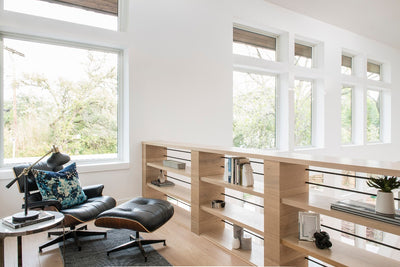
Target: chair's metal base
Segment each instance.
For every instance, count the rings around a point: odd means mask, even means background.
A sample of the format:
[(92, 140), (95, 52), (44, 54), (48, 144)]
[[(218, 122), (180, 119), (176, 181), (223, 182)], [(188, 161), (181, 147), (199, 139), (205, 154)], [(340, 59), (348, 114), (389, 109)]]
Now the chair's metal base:
[(163, 243), (164, 246), (166, 246), (166, 241), (164, 240), (148, 240), (140, 239), (138, 230), (137, 232), (136, 230), (136, 237), (133, 237), (131, 234), (130, 237), (131, 241), (129, 242), (116, 247), (106, 252), (108, 257), (110, 253), (114, 252), (133, 247), (139, 247), (140, 250), (145, 259), (145, 262), (147, 262), (147, 256), (145, 251), (143, 247), (143, 245), (146, 245), (156, 243)]
[(86, 225), (76, 229), (72, 226), (70, 230), (63, 232), (65, 231), (48, 232), (48, 238), (52, 235), (57, 235), (58, 237), (40, 246), (39, 247), (39, 252), (41, 253), (43, 248), (59, 243), (71, 238), (74, 238), (75, 243), (77, 246), (79, 251), (81, 250), (81, 246), (80, 244), (79, 237), (88, 236), (99, 235), (103, 235), (105, 239), (107, 237), (107, 233), (106, 232), (94, 231), (87, 231), (87, 227)]

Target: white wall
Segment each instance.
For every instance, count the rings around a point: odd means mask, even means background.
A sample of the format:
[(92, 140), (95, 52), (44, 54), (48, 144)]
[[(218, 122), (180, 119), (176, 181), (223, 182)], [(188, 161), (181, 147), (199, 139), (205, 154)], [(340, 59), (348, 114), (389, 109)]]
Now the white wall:
[[(392, 73), (398, 73), (400, 69), (399, 51), (340, 29), (277, 7), (260, 0), (167, 0), (130, 0), (128, 31), (124, 33), (104, 33), (91, 28), (73, 25), (13, 14), (0, 14), (0, 31), (14, 31), (48, 37), (53, 35), (68, 40), (78, 39), (82, 42), (94, 42), (100, 45), (108, 44), (126, 50), (128, 66), (126, 78), (129, 82), (129, 94), (125, 100), (130, 104), (125, 112), (129, 121), (129, 128), (125, 129), (128, 133), (130, 163), (120, 170), (98, 171), (80, 166), (81, 180), (84, 185), (99, 183), (105, 184), (105, 193), (113, 196), (120, 201), (141, 194), (141, 141), (154, 139), (230, 146), (232, 137), (232, 22), (238, 22), (262, 29), (274, 28), (286, 32), (316, 39), (325, 43), (326, 54), (325, 61), (326, 93), (325, 98), (326, 110), (338, 111), (339, 96), (336, 70), (329, 67), (330, 63), (337, 62), (341, 47), (368, 54), (379, 60), (391, 62)], [(393, 115), (391, 136), (393, 145), (381, 145), (341, 148), (338, 144), (340, 131), (337, 127), (339, 116), (327, 111), (324, 115), (325, 125), (324, 129), (326, 148), (312, 151), (312, 153), (326, 153), (375, 158), (385, 154), (396, 160), (400, 160), (396, 150), (400, 143), (397, 137), (400, 131), (400, 126)], [(22, 197), (17, 191), (16, 187), (4, 189), (10, 179), (0, 179), (0, 217), (19, 211)], [(399, 78), (392, 74), (393, 104), (400, 98), (397, 88), (400, 84)], [(399, 108), (392, 104), (392, 114), (399, 114)], [(41, 30), (37, 31), (31, 25), (39, 26)]]

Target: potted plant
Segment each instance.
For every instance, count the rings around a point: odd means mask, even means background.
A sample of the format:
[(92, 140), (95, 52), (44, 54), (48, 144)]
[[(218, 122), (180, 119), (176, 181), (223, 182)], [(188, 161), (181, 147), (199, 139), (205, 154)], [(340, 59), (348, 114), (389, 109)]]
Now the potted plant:
[(380, 178), (371, 178), (367, 181), (367, 185), (378, 189), (376, 203), (375, 212), (390, 215), (395, 215), (394, 199), (392, 190), (400, 187), (400, 181), (394, 176), (389, 177), (385, 176)]

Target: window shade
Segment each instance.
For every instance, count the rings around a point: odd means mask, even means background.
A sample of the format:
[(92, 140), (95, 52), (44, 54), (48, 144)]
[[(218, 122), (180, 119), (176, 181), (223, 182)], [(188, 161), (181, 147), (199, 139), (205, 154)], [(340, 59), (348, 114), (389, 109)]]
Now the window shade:
[(342, 56), (342, 66), (349, 67), (347, 68), (352, 68), (352, 57), (347, 56), (343, 55)]
[(233, 41), (248, 44), (259, 47), (268, 48), (266, 49), (276, 50), (276, 38), (259, 34), (244, 30), (236, 28), (233, 28)]
[(300, 56), (308, 58), (312, 58), (312, 47), (295, 43), (295, 54), (296, 56)]
[(377, 64), (369, 62), (367, 64), (367, 72), (379, 74), (380, 76), (380, 64)]
[(52, 3), (53, 3), (66, 5), (81, 8), (92, 11), (118, 16), (118, 0), (40, 0)]

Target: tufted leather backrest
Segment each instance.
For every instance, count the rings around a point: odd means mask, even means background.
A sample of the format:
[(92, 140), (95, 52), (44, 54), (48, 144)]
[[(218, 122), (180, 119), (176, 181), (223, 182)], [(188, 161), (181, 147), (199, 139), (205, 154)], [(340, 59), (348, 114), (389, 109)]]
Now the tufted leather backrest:
[[(58, 166), (53, 169), (53, 168), (48, 167), (46, 162), (39, 162), (32, 168), (38, 170), (53, 171), (55, 172), (60, 170), (63, 169), (63, 166)], [(34, 191), (38, 190), (36, 183), (35, 178), (32, 172), (33, 171), (30, 171), (27, 176), (28, 176), (27, 183), (28, 192)], [(29, 167), (31, 165), (29, 164), (23, 164), (15, 166), (14, 165), (13, 169), (15, 177), (17, 177), (22, 173), (24, 169)], [(25, 191), (24, 184), (24, 176), (21, 176), (17, 181), (19, 187), (19, 191), (22, 193), (26, 192)]]

